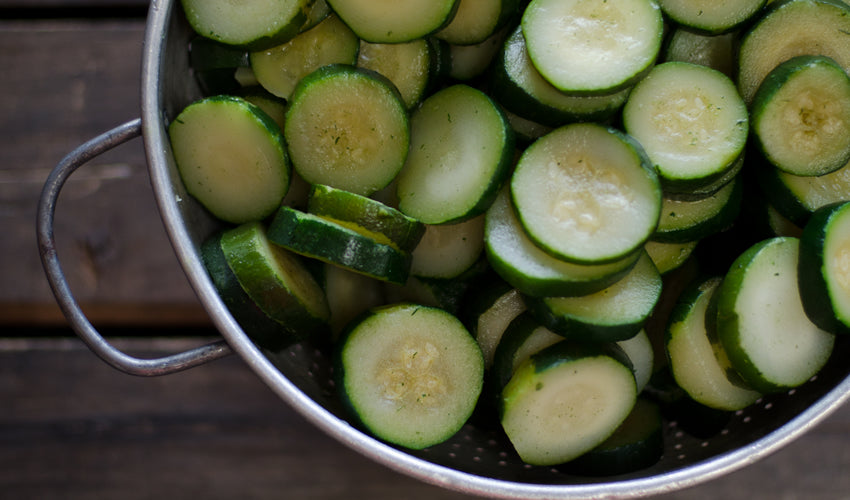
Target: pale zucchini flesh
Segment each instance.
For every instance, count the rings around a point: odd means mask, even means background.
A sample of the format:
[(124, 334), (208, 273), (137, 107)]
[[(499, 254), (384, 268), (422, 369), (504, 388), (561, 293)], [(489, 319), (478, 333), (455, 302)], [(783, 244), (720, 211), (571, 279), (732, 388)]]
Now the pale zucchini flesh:
[(401, 169), (407, 156), (410, 134), (406, 107), (394, 86), (383, 78), (364, 70), (344, 65), (323, 66), (300, 81), (293, 94), (286, 117), (285, 136), (294, 168), (308, 183), (323, 184), (367, 196), (388, 185)]
[(425, 39), (417, 39), (407, 43), (384, 44), (371, 43), (361, 40), (357, 57), (357, 66), (377, 72), (390, 80), (396, 86), (408, 108), (412, 108), (420, 102), (431, 84), (431, 78), (432, 45)]
[(754, 17), (765, 4), (767, 0), (715, 0), (711, 2), (695, 2), (687, 0), (658, 0), (662, 10), (676, 23), (693, 30), (709, 34), (717, 34), (730, 32)]
[(609, 93), (624, 88), (641, 76), (654, 62), (660, 50), (663, 28), (662, 13), (655, 2), (640, 0), (608, 1), (588, 0), (532, 0), (524, 12), (521, 23), (530, 56), (535, 66), (552, 85), (566, 93)]
[(397, 43), (406, 42), (429, 35), (447, 24), (456, 11), (458, 0), (409, 0), (402, 2), (376, 2), (372, 0), (327, 0), (328, 4), (361, 39), (374, 43)]
[(696, 64), (677, 62), (667, 62), (654, 67), (647, 76), (636, 85), (625, 104), (623, 115), (625, 130), (639, 141), (656, 167), (665, 190), (672, 192), (685, 191), (708, 184), (728, 171), (744, 150), (749, 130), (747, 109), (730, 78), (716, 70)]
[(251, 49), (258, 49), (276, 45), (295, 35), (308, 20), (308, 15), (313, 8), (314, 0), (255, 0), (248, 2), (234, 2), (219, 0), (183, 0), (182, 5), (190, 24), (198, 34), (226, 44), (245, 47)]
[(456, 277), (471, 267), (480, 257), (484, 248), (484, 216), (480, 215), (474, 218), (456, 224), (426, 225), (425, 233), (412, 252), (411, 274), (421, 277), (428, 277), (449, 279)]
[(621, 259), (643, 245), (656, 227), (660, 213), (661, 191), (658, 180), (642, 149), (623, 134), (597, 124), (572, 124), (557, 129), (537, 141), (524, 151), (518, 162), (510, 184), (512, 198), (518, 217), (529, 236), (536, 244), (555, 257), (577, 263), (603, 263)]

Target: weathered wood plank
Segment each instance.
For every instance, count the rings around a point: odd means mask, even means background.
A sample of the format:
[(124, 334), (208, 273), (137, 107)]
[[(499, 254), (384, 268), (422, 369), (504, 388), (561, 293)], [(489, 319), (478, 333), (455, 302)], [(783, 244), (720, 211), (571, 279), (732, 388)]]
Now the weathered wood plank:
[[(36, 309), (46, 307), (42, 321), (60, 320), (41, 268), (35, 238), (36, 202), (46, 175), (63, 156), (87, 140), (139, 115), (141, 54), (144, 30), (144, 19), (96, 21), (0, 21), (0, 64), (4, 69), (0, 84), (0, 222), (5, 234), (0, 239), (0, 284), (0, 303), (13, 305), (0, 313), (0, 324), (16, 321), (12, 314), (20, 305)], [(92, 161), (73, 175), (60, 196), (55, 223), (58, 252), (78, 301), (93, 305), (93, 312), (111, 310), (113, 320), (121, 315), (122, 307), (155, 310), (157, 305), (185, 306), (196, 316), (199, 307), (169, 243), (152, 194), (141, 140), (135, 140)]]
[[(412, 480), (360, 456), (322, 433), (282, 403), (238, 358), (230, 358), (182, 373), (159, 378), (143, 379), (124, 375), (107, 366), (73, 340), (0, 340), (0, 397), (6, 411), (0, 412), (0, 490), (8, 498), (122, 498), (126, 499), (177, 498), (200, 494), (206, 498), (417, 499), (451, 499), (474, 498)], [(850, 407), (844, 407), (796, 442), (752, 466), (716, 480), (686, 490), (654, 497), (658, 500), (743, 499), (833, 500), (850, 497)], [(156, 354), (198, 345), (199, 339), (145, 340), (119, 341), (120, 346), (133, 352)]]

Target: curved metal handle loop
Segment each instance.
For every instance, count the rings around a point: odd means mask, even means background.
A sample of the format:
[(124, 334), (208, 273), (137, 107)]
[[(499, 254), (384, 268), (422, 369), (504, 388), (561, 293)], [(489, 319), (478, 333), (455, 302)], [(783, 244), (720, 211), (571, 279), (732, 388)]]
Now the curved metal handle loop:
[(232, 353), (230, 346), (222, 340), (179, 353), (159, 358), (143, 359), (130, 356), (112, 346), (90, 323), (74, 298), (58, 260), (53, 231), (56, 202), (63, 185), (76, 169), (101, 154), (141, 135), (141, 119), (135, 119), (111, 130), (83, 144), (63, 158), (52, 171), (45, 182), (39, 201), (37, 216), (37, 234), (41, 260), (51, 287), (61, 309), (74, 330), (93, 352), (115, 368), (133, 375), (146, 376), (159, 376), (191, 368), (228, 355)]

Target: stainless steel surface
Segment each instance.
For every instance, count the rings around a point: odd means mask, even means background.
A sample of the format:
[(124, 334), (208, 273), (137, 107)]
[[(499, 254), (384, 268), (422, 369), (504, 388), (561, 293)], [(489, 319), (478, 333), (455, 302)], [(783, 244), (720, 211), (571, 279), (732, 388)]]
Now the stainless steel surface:
[(839, 339), (832, 361), (817, 377), (801, 388), (763, 399), (745, 411), (737, 412), (723, 431), (709, 439), (697, 439), (680, 430), (674, 421), (665, 426), (665, 454), (656, 465), (638, 472), (618, 477), (586, 478), (569, 475), (555, 469), (526, 466), (520, 462), (501, 433), (470, 424), (448, 442), (420, 452), (409, 452), (389, 446), (368, 436), (349, 423), (347, 415), (335, 394), (327, 352), (303, 343), (281, 352), (263, 351), (251, 342), (228, 312), (203, 268), (197, 248), (218, 226), (183, 190), (171, 155), (166, 133), (167, 124), (184, 106), (201, 95), (189, 71), (187, 45), (191, 33), (175, 1), (155, 0), (150, 7), (143, 61), (142, 104), (142, 128), (153, 187), (166, 229), (185, 273), (210, 316), (228, 344), (275, 393), (326, 433), (375, 461), (421, 480), (462, 492), (497, 498), (525, 498), (529, 499), (628, 498), (644, 497), (692, 486), (743, 467), (770, 454), (819, 423), (850, 397), (848, 339)]

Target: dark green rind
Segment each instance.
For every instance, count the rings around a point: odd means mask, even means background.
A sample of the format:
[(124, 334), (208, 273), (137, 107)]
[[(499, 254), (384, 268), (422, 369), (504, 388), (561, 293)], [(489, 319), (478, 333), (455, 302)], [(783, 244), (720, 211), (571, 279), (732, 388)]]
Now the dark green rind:
[(219, 69), (234, 69), (240, 67), (249, 67), (248, 51), (201, 36), (197, 36), (190, 41), (190, 67), (195, 71), (205, 71)]
[(800, 289), (800, 295), (805, 312), (811, 321), (821, 329), (835, 334), (850, 335), (850, 325), (843, 322), (838, 318), (834, 309), (827, 286), (827, 271), (824, 264), (824, 248), (825, 240), (833, 218), (843, 211), (850, 209), (850, 202), (839, 202), (821, 208), (815, 211), (803, 230), (800, 240), (800, 251), (798, 265), (798, 282)]
[[(302, 298), (295, 295), (289, 288), (289, 284), (282, 282), (269, 268), (270, 264), (257, 248), (266, 236), (264, 226), (260, 223), (249, 223), (224, 231), (221, 236), (220, 245), (227, 264), (243, 289), (251, 299), (266, 315), (285, 326), (293, 334), (300, 338), (305, 338), (326, 334), (330, 313), (321, 287), (313, 280), (313, 293), (321, 294), (320, 300), (324, 303), (321, 311), (312, 312), (306, 307)], [(306, 267), (299, 269), (290, 266), (301, 266), (300, 262), (294, 259), (283, 268), (286, 273), (302, 273), (313, 279)], [(272, 246), (271, 251), (285, 252)]]
[(222, 300), (234, 318), (246, 334), (259, 345), (274, 350), (278, 350), (298, 341), (296, 337), (282, 324), (266, 315), (246, 293), (231, 270), (221, 249), (221, 234), (218, 233), (203, 243), (200, 249), (201, 258)]
[(493, 363), (490, 370), (489, 379), (492, 387), (496, 394), (500, 394), (502, 390), (509, 381), (514, 373), (516, 352), (526, 343), (532, 334), (541, 324), (527, 311), (517, 316), (507, 327), (494, 353)]
[(536, 297), (526, 296), (525, 301), (529, 311), (540, 323), (554, 332), (572, 339), (597, 342), (614, 342), (630, 339), (642, 329), (655, 307), (661, 295), (662, 279), (650, 258), (644, 253), (630, 272), (623, 279), (630, 279), (630, 275), (642, 274), (644, 278), (637, 285), (644, 289), (644, 295), (652, 298), (648, 307), (629, 318), (606, 318), (607, 311), (598, 311), (599, 317), (586, 317), (566, 311), (557, 311), (557, 305), (553, 301), (558, 297)]
[(391, 207), (373, 199), (343, 190), (324, 185), (313, 185), (310, 192), (307, 210), (311, 213), (322, 216), (326, 216), (338, 220), (355, 223), (371, 231), (385, 235), (403, 251), (408, 252), (412, 251), (425, 233), (425, 225), (417, 220), (407, 216)]
[(337, 224), (308, 213), (284, 206), (280, 208), (269, 226), (268, 235), (270, 241), (291, 251), (379, 279), (403, 285), (408, 279), (411, 262), (411, 256), (390, 246), (379, 243), (373, 239)]

